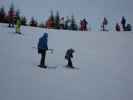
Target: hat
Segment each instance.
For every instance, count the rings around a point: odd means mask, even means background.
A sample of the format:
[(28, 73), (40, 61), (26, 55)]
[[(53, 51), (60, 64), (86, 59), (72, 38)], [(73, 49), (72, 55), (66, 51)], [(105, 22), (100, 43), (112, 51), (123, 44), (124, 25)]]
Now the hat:
[(44, 33), (43, 37), (44, 36), (46, 38), (48, 38), (48, 33)]

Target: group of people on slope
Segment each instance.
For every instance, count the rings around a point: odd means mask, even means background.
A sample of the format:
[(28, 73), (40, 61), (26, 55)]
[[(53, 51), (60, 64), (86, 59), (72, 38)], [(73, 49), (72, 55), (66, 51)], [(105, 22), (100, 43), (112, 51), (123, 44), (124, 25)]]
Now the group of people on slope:
[[(127, 24), (127, 21), (124, 16), (122, 16), (121, 20), (118, 24), (118, 21), (115, 26), (115, 29), (117, 32), (122, 31), (132, 31), (132, 27), (131, 24)], [(108, 31), (108, 29), (106, 28), (108, 24), (108, 21), (106, 17), (105, 16), (101, 25), (101, 31)]]

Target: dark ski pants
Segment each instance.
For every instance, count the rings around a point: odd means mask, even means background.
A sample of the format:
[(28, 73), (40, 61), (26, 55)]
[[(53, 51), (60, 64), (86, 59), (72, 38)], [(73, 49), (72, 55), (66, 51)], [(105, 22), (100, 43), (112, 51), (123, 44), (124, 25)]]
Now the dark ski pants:
[(14, 27), (14, 24), (13, 23), (9, 23), (9, 27)]
[(68, 60), (68, 65), (69, 67), (73, 67), (72, 61), (70, 57)]
[(46, 66), (45, 63), (46, 51), (45, 49), (42, 54), (41, 52), (41, 58), (40, 65), (42, 66)]

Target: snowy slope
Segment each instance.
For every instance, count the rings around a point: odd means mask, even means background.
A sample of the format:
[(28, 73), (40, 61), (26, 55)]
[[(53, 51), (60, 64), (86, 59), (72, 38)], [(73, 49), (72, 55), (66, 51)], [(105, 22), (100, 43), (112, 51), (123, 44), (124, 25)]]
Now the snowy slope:
[[(58, 30), (48, 30), (36, 28), (26, 27), (22, 27), (22, 33), (25, 35), (18, 35), (14, 33), (14, 29), (8, 28), (6, 24), (0, 24), (0, 86), (0, 100), (132, 100), (133, 98), (133, 86), (132, 88), (133, 80), (132, 76), (133, 70), (133, 52), (133, 33), (129, 32), (123, 32), (119, 33), (113, 32), (77, 32)], [(32, 47), (36, 47), (39, 37), (42, 36), (44, 31), (48, 31), (49, 35), (49, 41), (48, 39), (49, 48), (54, 48), (54, 53), (52, 54), (48, 51), (46, 61), (47, 65), (52, 66), (59, 66), (55, 69), (42, 69), (37, 67), (41, 56), (37, 54), (37, 50)], [(73, 59), (74, 65), (80, 68), (80, 70), (67, 69), (63, 67), (66, 63), (64, 56), (66, 49), (73, 47), (76, 52)]]

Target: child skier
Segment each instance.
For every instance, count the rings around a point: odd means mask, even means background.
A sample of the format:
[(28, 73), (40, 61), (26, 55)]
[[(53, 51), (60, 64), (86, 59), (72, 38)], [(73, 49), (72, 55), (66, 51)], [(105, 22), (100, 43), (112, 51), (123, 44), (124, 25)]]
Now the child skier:
[(73, 58), (73, 53), (75, 52), (74, 49), (71, 48), (67, 50), (65, 56), (65, 58), (68, 62), (67, 67), (74, 68), (74, 66), (73, 66), (71, 58)]

